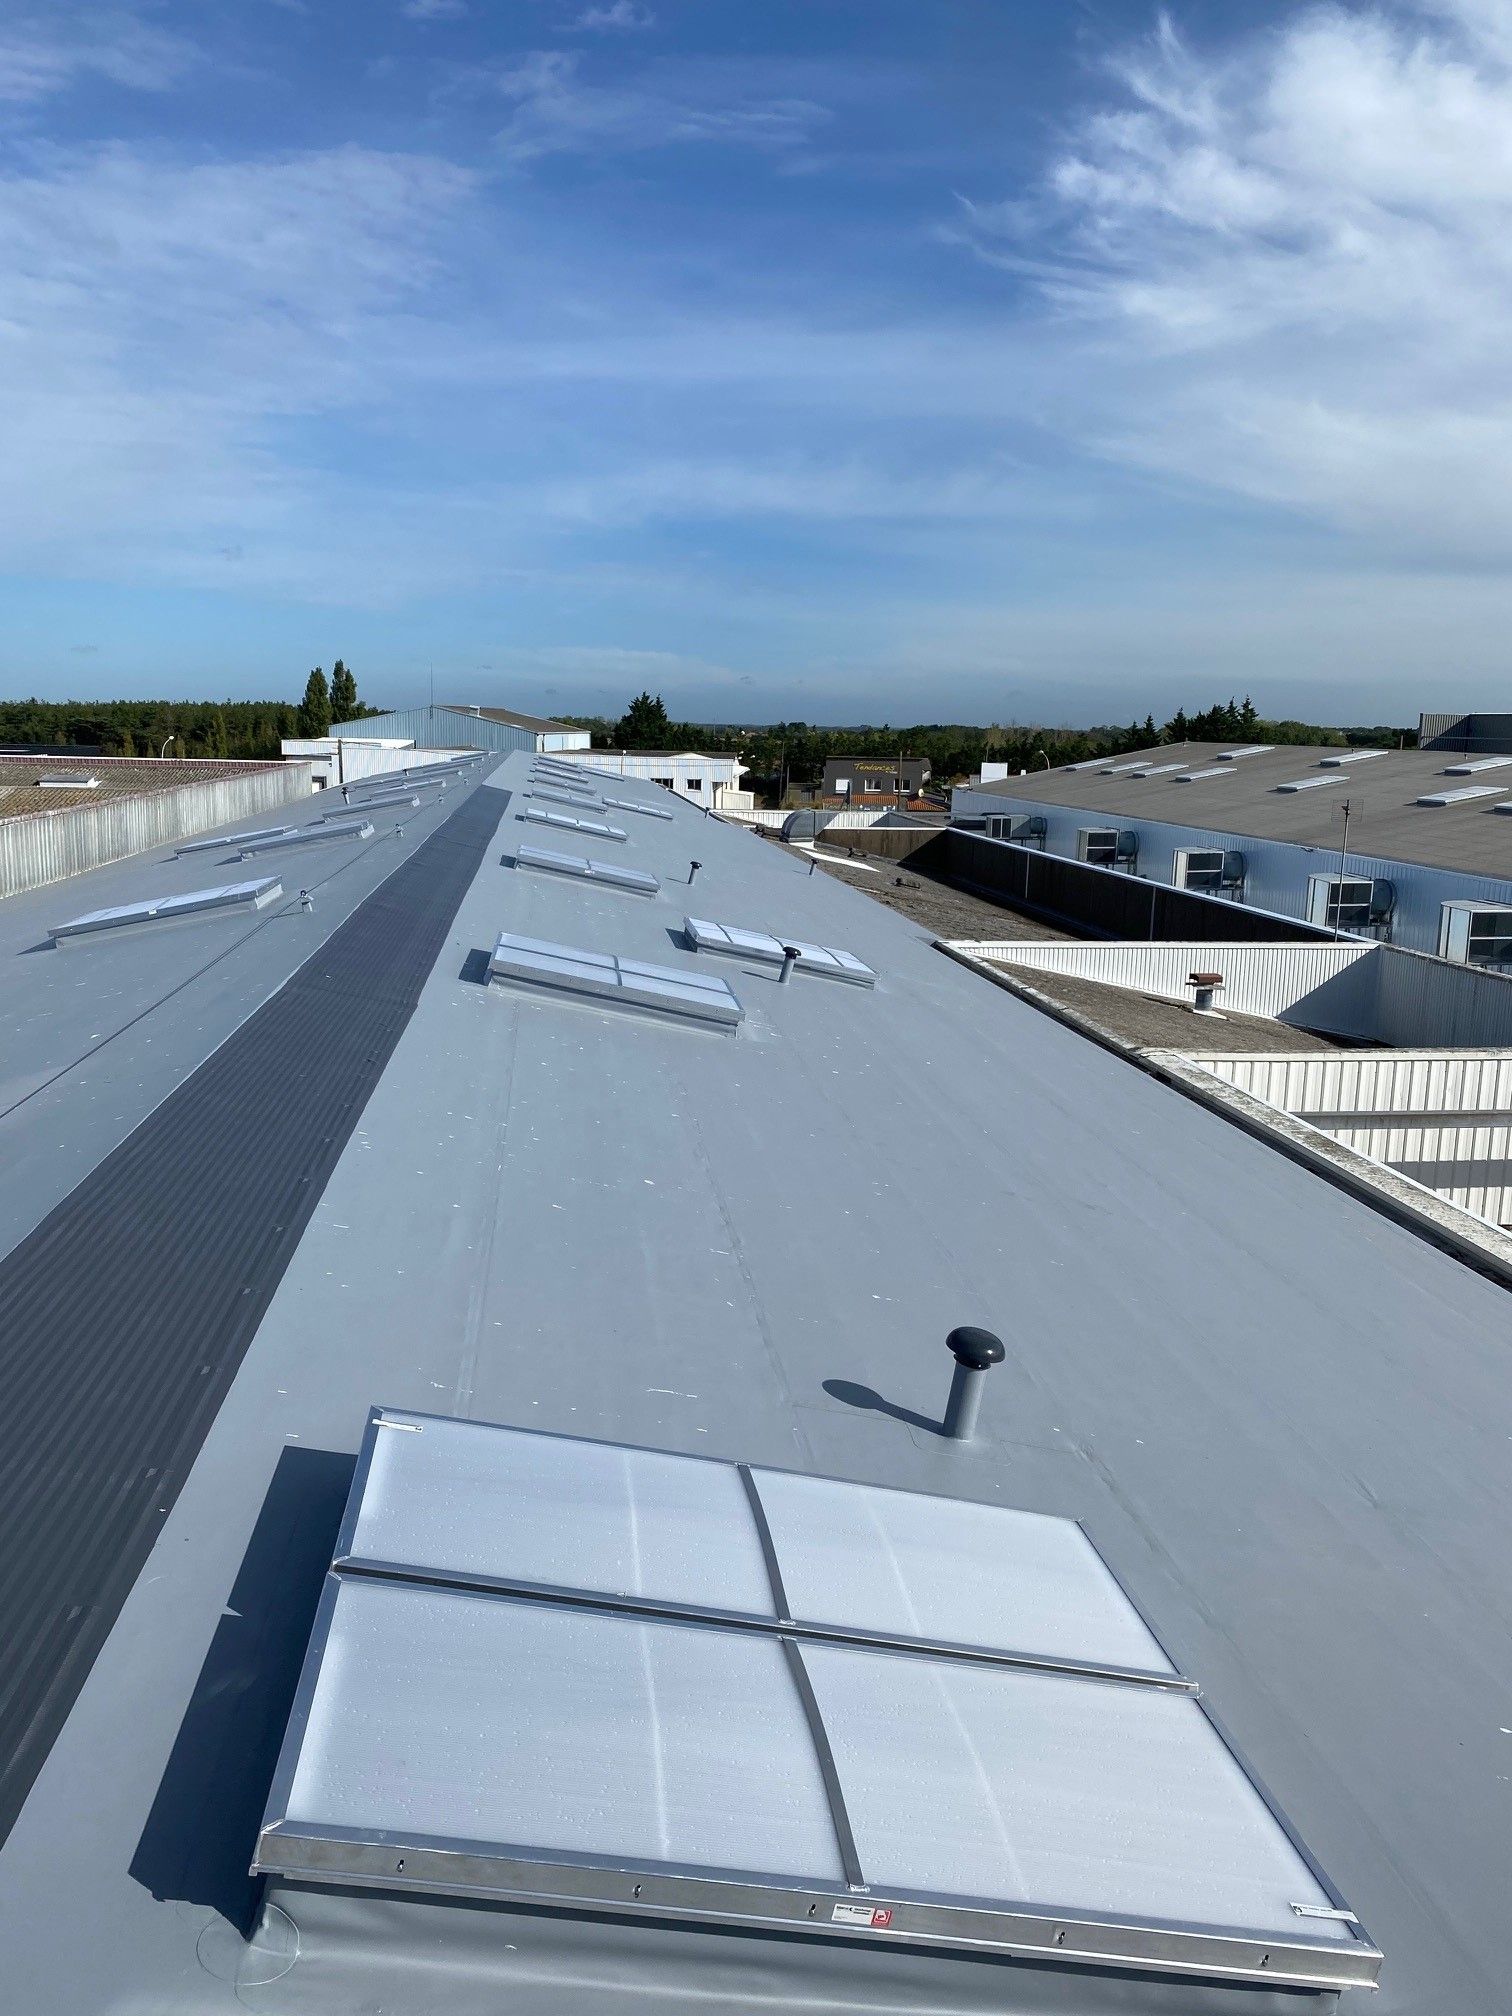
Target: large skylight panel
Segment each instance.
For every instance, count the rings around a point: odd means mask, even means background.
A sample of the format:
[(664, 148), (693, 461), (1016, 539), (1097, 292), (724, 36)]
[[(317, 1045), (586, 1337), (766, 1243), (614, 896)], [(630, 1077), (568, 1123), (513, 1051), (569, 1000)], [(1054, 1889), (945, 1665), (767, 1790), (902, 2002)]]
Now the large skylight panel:
[(1272, 745), (1249, 745), (1220, 753), (1217, 760), (1223, 763), (1235, 763), (1251, 757), (1271, 752)]
[(842, 1933), (928, 1946), (1323, 1990), (1374, 1983), (1381, 1957), (1271, 1809), (1188, 1685), (1166, 1670), (1103, 1674), (902, 1643), (906, 1634), (795, 1620), (786, 1581), (817, 1608), (856, 1608), (896, 1625), (901, 1605), (968, 1620), (975, 1589), (992, 1619), (1007, 1598), (1020, 1634), (1070, 1608), (1107, 1635), (1138, 1619), (1079, 1529), (1064, 1520), (678, 1456), (384, 1410), (371, 1419), (257, 1844), (255, 1869), (302, 1884), (400, 1892), (762, 1926), (796, 1938)]
[(266, 851), (333, 840), (366, 839), (372, 837), (375, 828), (363, 817), (350, 820), (336, 820), (301, 829), (287, 830), (241, 842), (238, 857), (244, 859)]
[(876, 973), (856, 956), (840, 948), (821, 946), (807, 941), (689, 916), (684, 919), (684, 934), (690, 944), (698, 951), (750, 959), (781, 966), (789, 946), (797, 953), (796, 970), (869, 988), (875, 985)]
[(518, 939), (506, 932), (500, 936), (490, 963), (490, 976), (531, 990), (587, 999), (595, 1005), (646, 1011), (731, 1032), (738, 1028), (745, 1011), (729, 986), (681, 971), (595, 955), (543, 941)]
[(145, 899), (135, 903), (96, 910), (50, 928), (49, 935), (56, 942), (69, 938), (118, 928), (178, 920), (206, 914), (242, 914), (259, 912), (282, 895), (282, 885), (276, 877)]
[(1379, 749), (1362, 748), (1345, 750), (1326, 755), (1319, 759), (1321, 767), (1337, 768), (1373, 759), (1389, 753)]
[(753, 1473), (793, 1620), (880, 1638), (912, 1639), (1001, 1651), (1075, 1665), (1129, 1670), (1177, 1681), (1176, 1669), (1075, 1521), (995, 1506), (963, 1506), (956, 1500), (790, 1472), (755, 1469)]
[(1463, 787), (1424, 794), (1415, 799), (1416, 804), (1425, 807), (1445, 807), (1491, 796), (1498, 796), (1506, 787), (1500, 784)]
[(705, 1610), (723, 1609), (773, 1617), (772, 1586), (746, 1489), (735, 1465), (671, 1453), (386, 1410), (365, 1438), (361, 1487), (338, 1547), (338, 1558), (383, 1563), (502, 1585), (538, 1585)]
[(1447, 776), (1469, 776), (1507, 767), (1512, 764), (1512, 755), (1496, 755), (1467, 760), (1446, 766), (1443, 774)]
[(329, 1584), (323, 1618), (325, 1656), (307, 1708), (304, 1740), (290, 1781), (284, 1818), (292, 1828), (341, 1829), (405, 1844), (510, 1844), (519, 1856), (764, 1872), (839, 1884), (844, 1876), (829, 1800), (801, 1698), (781, 1643), (774, 1638), (354, 1577)]
[(1277, 793), (1289, 794), (1323, 787), (1338, 781), (1330, 776), (1311, 775), (1306, 777), (1280, 782), (1272, 787)]
[(50, 773), (37, 776), (36, 783), (41, 789), (82, 790), (94, 790), (99, 788), (99, 780), (97, 776), (87, 773)]
[[(1298, 1947), (1349, 1949), (1352, 1928), (1334, 1917), (1299, 1917), (1297, 1904), (1327, 1914), (1334, 1903), (1191, 1695), (1054, 1674), (878, 1655), (861, 1647), (806, 1646), (804, 1657), (830, 1741), (860, 1864), (872, 1889), (957, 1897), (1032, 1899), (1092, 1918), (1246, 1930)], [(1270, 1966), (1287, 1979), (1287, 1958), (1272, 1952)]]
[(1235, 774), (1231, 765), (1226, 768), (1221, 765), (1211, 767), (1184, 771), (1177, 775), (1172, 781), (1188, 783)]
[(1101, 767), (1099, 774), (1106, 776), (1114, 776), (1133, 773), (1140, 770), (1144, 767), (1142, 760), (1122, 762)]
[(1187, 766), (1183, 761), (1166, 763), (1143, 763), (1130, 767), (1127, 773), (1131, 778), (1141, 778), (1162, 775), (1184, 770)]
[(643, 871), (601, 862), (589, 857), (570, 855), (547, 849), (520, 845), (515, 856), (517, 866), (563, 876), (640, 895), (655, 896), (660, 886), (657, 878)]

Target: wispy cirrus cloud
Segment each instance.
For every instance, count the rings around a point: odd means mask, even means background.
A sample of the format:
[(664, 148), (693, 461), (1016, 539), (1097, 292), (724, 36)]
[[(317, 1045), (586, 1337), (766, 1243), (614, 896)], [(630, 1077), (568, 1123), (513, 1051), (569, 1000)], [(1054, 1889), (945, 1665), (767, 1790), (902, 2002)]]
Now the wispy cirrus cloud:
[(195, 60), (194, 46), (182, 37), (147, 22), (129, 10), (107, 8), (20, 16), (0, 25), (0, 103), (29, 106), (55, 96), (92, 77), (136, 91), (165, 91), (178, 82)]
[(638, 77), (604, 82), (588, 76), (576, 51), (535, 51), (523, 60), (470, 80), (493, 90), (513, 107), (500, 139), (507, 157), (520, 165), (554, 154), (612, 154), (688, 145), (722, 145), (778, 153), (808, 144), (831, 116), (825, 106), (805, 96), (759, 91), (746, 84), (739, 66), (683, 63), (657, 66)]
[(1024, 278), (1053, 309), (1064, 341), (1081, 337), (1081, 430), (1104, 452), (1143, 467), (1285, 507), (1348, 532), (1381, 535), (1440, 554), (1512, 556), (1512, 392), (1504, 363), (1512, 348), (1512, 34), (1501, 0), (1443, 0), (1422, 10), (1313, 6), (1212, 55), (1190, 45), (1165, 15), (1148, 38), (1110, 61), (1111, 100), (1083, 119), (1035, 198), (963, 208), (961, 232), (982, 257)]

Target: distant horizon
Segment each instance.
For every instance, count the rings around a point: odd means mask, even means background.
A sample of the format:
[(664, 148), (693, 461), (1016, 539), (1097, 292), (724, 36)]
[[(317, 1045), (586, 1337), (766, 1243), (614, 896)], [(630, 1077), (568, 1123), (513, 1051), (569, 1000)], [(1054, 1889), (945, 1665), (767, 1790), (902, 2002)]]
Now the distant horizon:
[(647, 685), (678, 715), (1114, 722), (1247, 688), (1267, 717), (1350, 722), (1497, 705), (1512, 637), (1512, 151), (1512, 37), (1492, 0), (1216, 0), (902, 4), (712, 8), (687, 0), (497, 7), (470, 0), (115, 0), (107, 7), (20, 10), (0, 40), (0, 419), (8, 476), (0, 506), (0, 685), (65, 700), (82, 670), (117, 692), (174, 690), (201, 700), (298, 687), (335, 638), (375, 705), (483, 686), (550, 713), (610, 713)]

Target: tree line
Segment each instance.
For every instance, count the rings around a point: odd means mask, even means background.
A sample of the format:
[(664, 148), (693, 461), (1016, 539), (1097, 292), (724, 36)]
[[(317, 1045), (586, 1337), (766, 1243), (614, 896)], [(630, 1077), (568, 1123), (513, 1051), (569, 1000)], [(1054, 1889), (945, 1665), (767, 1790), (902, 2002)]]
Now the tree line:
[(359, 701), (355, 676), (339, 658), (328, 679), (320, 666), (310, 672), (301, 701), (84, 701), (0, 700), (0, 746), (81, 748), (116, 757), (167, 756), (277, 761), (282, 738), (326, 735), (334, 723), (363, 718), (377, 712)]
[(1149, 712), (1143, 722), (1075, 728), (1022, 724), (967, 725), (934, 723), (897, 726), (832, 727), (787, 720), (763, 726), (673, 721), (659, 696), (642, 691), (617, 722), (604, 717), (564, 717), (590, 731), (594, 746), (651, 749), (688, 748), (737, 752), (751, 770), (746, 784), (780, 799), (789, 787), (816, 784), (829, 758), (924, 758), (936, 783), (942, 785), (977, 772), (984, 761), (1005, 763), (1011, 773), (1188, 741), (1293, 744), (1416, 746), (1416, 730), (1379, 724), (1344, 728), (1262, 717), (1248, 695), (1191, 711), (1181, 708), (1162, 724)]

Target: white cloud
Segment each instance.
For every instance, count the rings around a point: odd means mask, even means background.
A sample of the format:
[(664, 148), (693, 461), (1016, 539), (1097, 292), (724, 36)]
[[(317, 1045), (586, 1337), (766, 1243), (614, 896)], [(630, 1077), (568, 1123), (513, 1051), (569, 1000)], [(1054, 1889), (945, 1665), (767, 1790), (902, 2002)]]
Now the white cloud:
[(467, 0), (401, 0), (400, 13), (407, 18), (421, 22), (455, 19), (465, 16), (468, 11)]
[(648, 6), (639, 4), (639, 0), (608, 0), (608, 4), (588, 5), (571, 24), (572, 28), (580, 31), (637, 32), (649, 30), (656, 25), (656, 16)]
[(116, 146), (81, 158), (44, 156), (32, 172), (0, 177), (0, 269), (8, 276), (0, 322), (0, 436), (6, 443), (7, 482), (0, 490), (0, 565), (112, 572), (127, 553), (149, 568), (180, 566), (186, 556), (276, 535), (298, 546), (312, 481), (302, 464), (277, 452), (276, 431), (289, 418), (332, 414), (373, 394), (365, 350), (390, 317), (402, 315), (435, 272), (432, 236), (470, 191), (470, 178), (445, 162), (357, 150), (181, 167)]
[(134, 90), (163, 92), (177, 82), (194, 60), (194, 48), (180, 37), (147, 24), (125, 9), (84, 10), (70, 16), (67, 12), (19, 18), (0, 25), (0, 102), (26, 106), (50, 98), (91, 77)]
[(515, 107), (502, 136), (504, 151), (519, 164), (557, 153), (621, 153), (677, 145), (715, 143), (778, 153), (807, 143), (830, 116), (825, 107), (805, 97), (773, 94), (742, 88), (740, 72), (720, 66), (664, 65), (640, 79), (601, 85), (582, 75), (580, 56), (571, 51), (538, 51), (513, 66), (490, 73), (487, 82)]
[(983, 256), (1023, 273), (1056, 310), (1063, 345), (1081, 339), (1062, 420), (1106, 453), (1175, 476), (1291, 508), (1340, 529), (1465, 559), (1512, 554), (1512, 383), (1512, 43), (1505, 0), (1445, 0), (1416, 14), (1331, 5), (1307, 9), (1214, 55), (1188, 47), (1168, 21), (1113, 64), (1114, 101), (1087, 118), (1051, 169), (1040, 205), (965, 206), (962, 229)]

